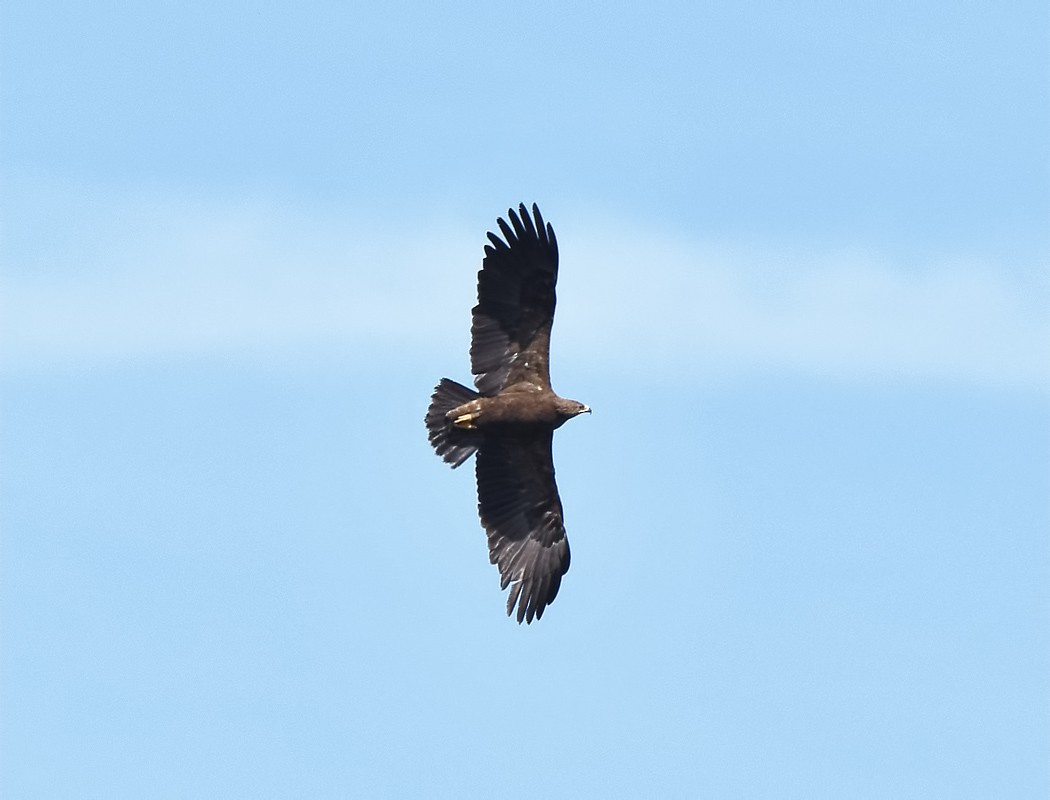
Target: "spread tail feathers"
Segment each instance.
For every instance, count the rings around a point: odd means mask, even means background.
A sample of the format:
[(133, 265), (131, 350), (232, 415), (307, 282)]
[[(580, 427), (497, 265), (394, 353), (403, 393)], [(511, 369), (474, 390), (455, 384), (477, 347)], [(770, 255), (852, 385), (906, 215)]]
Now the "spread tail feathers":
[(457, 428), (446, 418), (446, 413), (456, 407), (479, 397), (478, 393), (444, 377), (435, 389), (425, 420), (429, 435), (429, 440), (439, 456), (454, 468), (459, 466), (475, 452), (481, 443), (480, 434), (476, 431)]

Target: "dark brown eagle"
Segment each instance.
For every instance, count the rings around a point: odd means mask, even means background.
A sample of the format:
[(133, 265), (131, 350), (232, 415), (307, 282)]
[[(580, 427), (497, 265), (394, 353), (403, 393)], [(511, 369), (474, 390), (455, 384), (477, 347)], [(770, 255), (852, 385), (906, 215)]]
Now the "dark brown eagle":
[(591, 410), (584, 404), (559, 397), (551, 388), (549, 370), (549, 341), (556, 301), (555, 290), (558, 268), (558, 250), (553, 227), (544, 223), (537, 205), (532, 205), (532, 217), (522, 203), (518, 212), (508, 210), (509, 224), (503, 218), (496, 220), (504, 239), (489, 231), (482, 268), (478, 275), (478, 304), (473, 308), (471, 362), (477, 392), (446, 378), (436, 386), (425, 420), (430, 441), (439, 456), (456, 468), (477, 451), (476, 470), (479, 515), (488, 537), (490, 560), (501, 573), (501, 588), (511, 587), (507, 605), (508, 616), (517, 604), (517, 622), (537, 620), (554, 600), (571, 561), (552, 457), (553, 431), (571, 418)]

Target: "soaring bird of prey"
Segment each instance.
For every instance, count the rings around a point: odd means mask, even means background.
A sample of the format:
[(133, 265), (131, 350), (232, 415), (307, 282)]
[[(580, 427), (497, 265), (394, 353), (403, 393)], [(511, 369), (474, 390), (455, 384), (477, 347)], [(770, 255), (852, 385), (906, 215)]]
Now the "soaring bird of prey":
[(584, 404), (557, 396), (550, 386), (549, 345), (556, 300), (558, 250), (553, 228), (543, 220), (535, 203), (530, 214), (523, 204), (496, 222), (504, 238), (489, 231), (482, 268), (478, 274), (478, 303), (473, 309), (470, 356), (477, 392), (446, 378), (436, 386), (425, 419), (430, 441), (439, 456), (455, 469), (475, 453), (479, 516), (488, 538), (490, 561), (499, 568), (502, 590), (511, 586), (506, 609), (509, 616), (517, 605), (517, 622), (537, 620), (555, 598), (571, 561), (552, 457), (553, 431), (571, 418), (591, 410)]

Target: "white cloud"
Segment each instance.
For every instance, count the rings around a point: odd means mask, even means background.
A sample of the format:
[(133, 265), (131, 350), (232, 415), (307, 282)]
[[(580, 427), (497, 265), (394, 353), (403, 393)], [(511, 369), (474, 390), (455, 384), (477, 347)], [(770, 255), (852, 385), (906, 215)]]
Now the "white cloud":
[(839, 249), (767, 249), (668, 242), (639, 232), (621, 231), (612, 242), (606, 233), (582, 236), (573, 256), (603, 265), (575, 279), (563, 272), (563, 284), (570, 284), (577, 304), (589, 308), (587, 317), (564, 315), (558, 333), (571, 341), (589, 339), (594, 350), (613, 346), (621, 359), (655, 358), (666, 367), (738, 371), (780, 369), (846, 377), (926, 377), (1005, 385), (1050, 386), (1050, 303), (1045, 271), (1035, 280), (1023, 280), (1001, 266), (950, 258), (917, 265), (900, 265), (872, 253)]
[[(51, 238), (6, 247), (3, 286), (3, 365), (10, 370), (218, 353), (248, 356), (384, 344), (417, 350), (451, 347), (465, 350), (474, 274), (479, 264), (484, 231), (459, 219), (399, 220), (397, 227), (370, 224), (343, 210), (301, 214), (277, 207), (104, 202), (80, 215)], [(903, 265), (860, 251), (714, 245), (661, 237), (647, 231), (562, 223), (561, 312), (556, 332), (559, 360), (580, 359), (626, 375), (640, 366), (698, 374), (787, 370), (846, 377), (927, 377), (1048, 389), (1050, 315), (1045, 282), (1029, 286), (1004, 266), (946, 258), (935, 263)]]
[[(34, 247), (23, 253), (22, 263), (8, 263), (4, 271), (3, 361), (9, 368), (51, 363), (57, 365), (221, 353), (247, 356), (320, 347), (337, 348), (378, 341), (410, 344), (420, 341), (435, 311), (456, 302), (452, 285), (442, 279), (441, 265), (455, 263), (457, 255), (471, 249), (466, 237), (436, 228), (405, 232), (369, 226), (348, 216), (321, 212), (308, 216), (273, 207), (195, 207), (162, 205), (144, 214), (142, 209), (108, 209), (77, 222), (91, 232), (82, 238), (65, 237), (61, 247), (44, 244), (42, 258)], [(469, 276), (460, 287), (469, 292)]]

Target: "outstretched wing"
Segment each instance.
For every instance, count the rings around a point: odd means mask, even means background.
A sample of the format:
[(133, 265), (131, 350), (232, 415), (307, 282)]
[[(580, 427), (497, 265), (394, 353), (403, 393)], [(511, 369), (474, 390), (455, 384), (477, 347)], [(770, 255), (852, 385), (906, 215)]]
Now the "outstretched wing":
[(488, 536), (490, 561), (498, 566), (501, 576), (501, 588), (511, 587), (506, 608), (509, 616), (517, 606), (517, 622), (538, 620), (558, 593), (562, 577), (569, 569), (570, 553), (564, 528), (562, 508), (555, 481), (552, 454), (552, 431), (538, 437), (488, 437), (478, 452), (476, 466), (480, 518)]
[(537, 205), (532, 206), (533, 218), (523, 204), (519, 206), (520, 216), (512, 209), (508, 211), (509, 224), (501, 218), (496, 220), (504, 239), (490, 232), (482, 268), (478, 275), (478, 303), (473, 310), (471, 360), (476, 385), (481, 394), (492, 395), (506, 387), (522, 381), (549, 388), (549, 341), (556, 301), (555, 290), (558, 267), (558, 250), (553, 228), (544, 223)]

